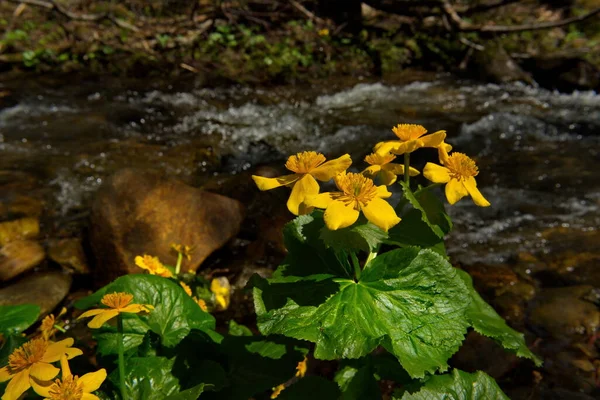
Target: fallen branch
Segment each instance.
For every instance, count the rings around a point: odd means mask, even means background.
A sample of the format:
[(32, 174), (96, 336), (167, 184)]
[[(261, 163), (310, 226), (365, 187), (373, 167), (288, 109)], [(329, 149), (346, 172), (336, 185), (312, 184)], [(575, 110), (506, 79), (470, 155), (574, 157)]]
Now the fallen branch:
[(318, 24), (320, 24), (324, 25), (325, 21), (311, 12), (295, 0), (290, 0), (290, 4), (299, 11), (313, 21)]
[(462, 19), (449, 0), (440, 0), (442, 8), (452, 24), (454, 28), (462, 32), (482, 32), (505, 33), (540, 30), (565, 26), (574, 23), (581, 22), (594, 16), (600, 14), (600, 7), (586, 14), (580, 16), (568, 18), (563, 20), (551, 22), (545, 22), (534, 24), (516, 25), (512, 26), (492, 25), (474, 25)]
[(138, 32), (139, 30), (137, 27), (127, 22), (117, 18), (107, 13), (97, 14), (82, 14), (73, 12), (60, 5), (53, 0), (6, 0), (14, 3), (25, 4), (45, 8), (51, 11), (53, 11), (72, 20), (91, 22), (98, 22), (102, 20), (107, 20), (119, 27), (131, 31)]

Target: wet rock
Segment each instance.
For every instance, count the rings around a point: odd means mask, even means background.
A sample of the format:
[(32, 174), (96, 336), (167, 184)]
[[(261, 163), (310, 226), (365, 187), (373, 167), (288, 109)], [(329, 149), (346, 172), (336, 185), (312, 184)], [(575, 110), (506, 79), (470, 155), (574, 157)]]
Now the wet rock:
[(106, 282), (124, 274), (142, 272), (134, 263), (135, 256), (146, 254), (157, 256), (164, 263), (175, 266), (176, 254), (171, 247), (172, 243), (193, 246), (191, 260), (183, 262), (182, 271), (195, 271), (202, 262), (215, 250), (219, 248), (238, 233), (244, 216), (244, 207), (240, 202), (220, 195), (194, 188), (177, 181), (165, 179), (158, 173), (127, 169), (115, 174), (100, 188), (92, 205), (90, 239), (92, 248), (96, 261), (95, 275), (99, 282)]
[(77, 238), (72, 238), (68, 239), (64, 239), (51, 241), (48, 245), (48, 254), (50, 259), (51, 259), (60, 265), (79, 274), (88, 274), (90, 271), (82, 245), (81, 240)]
[(19, 240), (11, 242), (0, 248), (0, 281), (7, 281), (27, 271), (41, 263), (45, 256), (44, 248), (37, 242), (26, 240)]
[(520, 67), (501, 46), (488, 46), (485, 50), (476, 52), (474, 57), (480, 78), (497, 83), (506, 83), (510, 82), (521, 81), (529, 83), (533, 83), (531, 76)]
[(473, 278), (474, 284), (477, 288), (483, 291), (493, 291), (497, 293), (502, 293), (519, 281), (517, 274), (510, 268), (504, 265), (496, 265), (474, 264), (475, 265), (463, 266), (463, 267), (471, 276)]
[(12, 241), (26, 239), (32, 239), (38, 236), (40, 231), (39, 222), (36, 218), (24, 218), (16, 220), (10, 221), (0, 223), (0, 246), (3, 246)]
[(39, 199), (21, 195), (17, 195), (6, 198), (0, 198), (0, 218), (5, 219), (10, 219), (24, 217), (39, 217), (42, 213), (44, 207), (43, 202)]
[(36, 304), (40, 306), (41, 310), (41, 315), (51, 312), (67, 295), (71, 285), (72, 279), (70, 275), (54, 271), (49, 271), (32, 274), (21, 279), (7, 287), (0, 289), (0, 305)]
[(534, 80), (541, 86), (551, 89), (567, 92), (571, 92), (575, 90), (597, 90), (600, 86), (600, 72), (596, 66), (576, 55), (562, 54), (554, 54), (556, 55), (535, 57), (525, 60), (523, 64), (524, 68), (532, 74)]
[(600, 312), (597, 306), (586, 299), (593, 290), (592, 286), (573, 286), (569, 287), (545, 289), (534, 300), (530, 311), (529, 322), (533, 327), (554, 338), (561, 339), (567, 339), (577, 337), (588, 337), (594, 334), (600, 326)]

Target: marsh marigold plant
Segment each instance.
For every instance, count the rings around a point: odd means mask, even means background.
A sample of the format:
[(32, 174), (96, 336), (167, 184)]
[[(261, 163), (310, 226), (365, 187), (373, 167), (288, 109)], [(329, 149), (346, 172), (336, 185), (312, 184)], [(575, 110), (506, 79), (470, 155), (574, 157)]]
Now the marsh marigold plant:
[(309, 196), (315, 195), (319, 193), (319, 185), (317, 180), (325, 182), (330, 180), (338, 174), (348, 169), (352, 162), (350, 156), (347, 154), (328, 162), (323, 154), (312, 151), (306, 151), (289, 157), (285, 165), (287, 169), (295, 173), (275, 178), (269, 178), (253, 175), (252, 177), (258, 188), (262, 191), (268, 190), (283, 186), (291, 187), (292, 191), (287, 202), (287, 206), (290, 212), (295, 215), (299, 215), (308, 213), (312, 210), (306, 207), (304, 200)]
[(0, 369), (0, 382), (9, 381), (1, 400), (16, 400), (31, 387), (39, 386), (41, 382), (46, 382), (55, 378), (60, 370), (51, 364), (58, 361), (64, 356), (69, 359), (82, 354), (81, 350), (71, 347), (74, 341), (71, 337), (58, 342), (52, 342), (41, 337), (30, 340), (12, 352), (8, 358), (8, 364)]
[(85, 312), (78, 317), (79, 320), (88, 317), (93, 317), (91, 321), (88, 323), (88, 327), (95, 329), (99, 328), (106, 322), (122, 313), (134, 313), (149, 312), (154, 308), (152, 305), (132, 304), (133, 298), (131, 294), (121, 292), (105, 294), (100, 302), (108, 308), (91, 309)]

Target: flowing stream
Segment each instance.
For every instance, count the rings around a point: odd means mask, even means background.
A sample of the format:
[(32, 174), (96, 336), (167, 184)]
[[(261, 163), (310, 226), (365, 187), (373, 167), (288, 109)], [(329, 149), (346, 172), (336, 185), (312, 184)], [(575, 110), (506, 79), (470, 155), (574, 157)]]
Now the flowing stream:
[[(264, 164), (281, 165), (288, 155), (303, 150), (318, 150), (333, 158), (349, 152), (359, 170), (365, 167), (361, 161), (377, 141), (394, 138), (390, 128), (398, 123), (418, 123), (433, 131), (444, 129), (455, 151), (464, 152), (477, 160), (480, 170), (477, 183), (492, 206), (482, 210), (466, 198), (449, 209), (455, 228), (448, 238), (448, 250), (453, 262), (464, 265), (509, 266), (521, 276), (535, 275), (535, 287), (553, 287), (588, 284), (600, 289), (600, 275), (597, 271), (600, 218), (600, 96), (591, 92), (563, 94), (517, 84), (487, 85), (440, 76), (425, 81), (404, 84), (360, 83), (333, 90), (326, 85), (264, 89), (237, 87), (215, 89), (195, 88), (194, 82), (152, 83), (151, 87), (120, 81), (109, 85), (90, 82), (64, 86), (44, 86), (29, 82), (13, 82), (4, 88), (13, 94), (0, 100), (0, 202), (19, 195), (43, 200), (45, 205), (44, 221), (49, 225), (81, 220), (97, 187), (112, 173), (124, 167), (157, 168), (198, 187), (219, 176), (244, 173)], [(593, 254), (595, 266), (577, 274), (578, 261), (565, 261), (566, 254)], [(436, 157), (434, 150), (421, 150), (414, 158), (419, 168)], [(549, 274), (533, 260), (561, 264)], [(570, 390), (582, 390), (565, 385)]]

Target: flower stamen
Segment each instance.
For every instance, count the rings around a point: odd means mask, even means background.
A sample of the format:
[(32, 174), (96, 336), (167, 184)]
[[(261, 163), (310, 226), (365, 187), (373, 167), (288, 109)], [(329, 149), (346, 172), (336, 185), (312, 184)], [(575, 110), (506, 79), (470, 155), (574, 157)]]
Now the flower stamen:
[(479, 172), (474, 160), (469, 157), (463, 153), (453, 152), (448, 158), (445, 165), (450, 171), (451, 177), (460, 181), (469, 177), (473, 177), (477, 176)]
[(110, 308), (117, 309), (115, 310), (123, 309), (131, 303), (133, 299), (133, 295), (127, 293), (121, 292), (105, 294), (101, 300), (101, 303), (105, 305)]
[(42, 338), (36, 338), (24, 344), (13, 352), (9, 357), (8, 369), (11, 374), (15, 374), (27, 368), (40, 361), (43, 357), (49, 345), (48, 341)]
[(52, 386), (49, 392), (51, 400), (81, 400), (84, 394), (83, 389), (78, 383), (79, 377), (70, 375), (68, 376), (64, 376), (62, 381), (58, 378)]
[(304, 174), (308, 173), (326, 161), (326, 159), (323, 154), (312, 151), (306, 151), (289, 157), (285, 165), (287, 169), (296, 173), (300, 174)]

